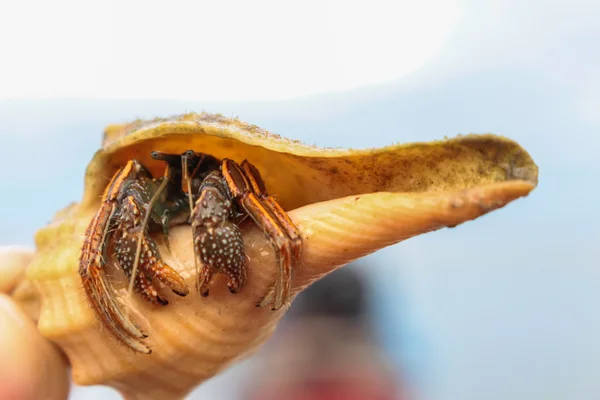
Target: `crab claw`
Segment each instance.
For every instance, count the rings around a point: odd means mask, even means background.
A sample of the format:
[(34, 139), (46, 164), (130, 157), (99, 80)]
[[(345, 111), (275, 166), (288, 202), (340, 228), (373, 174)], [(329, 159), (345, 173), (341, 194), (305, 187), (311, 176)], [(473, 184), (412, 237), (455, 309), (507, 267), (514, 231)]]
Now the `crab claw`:
[(216, 170), (208, 175), (200, 189), (200, 194), (193, 209), (191, 215), (195, 257), (195, 262), (199, 269), (196, 286), (202, 297), (208, 296), (210, 286), (214, 273), (222, 273), (226, 275), (228, 288), (231, 293), (238, 293), (246, 283), (247, 277), (247, 261), (242, 234), (238, 226), (230, 219), (232, 204), (227, 197), (227, 190), (220, 178), (220, 174)]
[(141, 249), (138, 268), (133, 282), (135, 290), (151, 303), (166, 305), (169, 302), (158, 294), (160, 289), (155, 279), (163, 283), (179, 296), (185, 296), (189, 294), (189, 290), (183, 278), (161, 259), (161, 256), (155, 241), (146, 233), (139, 230), (139, 221), (141, 213), (141, 209), (131, 195), (123, 203), (119, 220), (115, 234), (116, 238), (116, 255), (119, 265), (129, 279), (133, 271), (138, 240), (141, 240)]

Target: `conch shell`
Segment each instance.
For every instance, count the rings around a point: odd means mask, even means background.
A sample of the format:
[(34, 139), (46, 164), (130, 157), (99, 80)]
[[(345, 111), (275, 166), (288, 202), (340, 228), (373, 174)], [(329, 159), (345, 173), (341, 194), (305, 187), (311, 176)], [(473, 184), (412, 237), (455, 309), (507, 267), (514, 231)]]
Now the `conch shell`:
[[(272, 249), (262, 232), (249, 223), (242, 226), (250, 270), (247, 286), (238, 295), (229, 293), (224, 284), (216, 282), (209, 297), (201, 298), (193, 291), (185, 298), (171, 297), (169, 306), (156, 307), (126, 293), (126, 279), (118, 272), (112, 276), (119, 297), (148, 333), (152, 355), (139, 354), (125, 348), (106, 332), (86, 300), (77, 271), (77, 261), (82, 235), (95, 210), (82, 207), (80, 202), (58, 212), (51, 224), (39, 231), (36, 237), (37, 252), (24, 279), (13, 295), (37, 322), (42, 334), (64, 351), (72, 367), (73, 381), (80, 385), (108, 385), (118, 389), (127, 399), (173, 399), (185, 397), (192, 389), (234, 363), (251, 355), (270, 337), (286, 310), (273, 311), (255, 306), (255, 299), (260, 298), (275, 277), (276, 268)], [(436, 142), (394, 146), (372, 153), (381, 158), (394, 155), (398, 163), (363, 163), (362, 168), (383, 182), (379, 190), (367, 193), (358, 190), (339, 197), (309, 203), (287, 211), (301, 232), (304, 242), (300, 265), (294, 280), (294, 293), (299, 293), (313, 282), (356, 259), (415, 236), (447, 227), (454, 227), (504, 206), (516, 199), (528, 195), (537, 185), (538, 169), (529, 155), (516, 142), (494, 135), (468, 135)], [(171, 230), (171, 254), (163, 245), (159, 248), (166, 262), (178, 271), (193, 289), (195, 274), (190, 228), (183, 224)], [(420, 162), (402, 164), (402, 153)], [(411, 182), (401, 179), (402, 172)], [(358, 149), (359, 154), (370, 154)]]

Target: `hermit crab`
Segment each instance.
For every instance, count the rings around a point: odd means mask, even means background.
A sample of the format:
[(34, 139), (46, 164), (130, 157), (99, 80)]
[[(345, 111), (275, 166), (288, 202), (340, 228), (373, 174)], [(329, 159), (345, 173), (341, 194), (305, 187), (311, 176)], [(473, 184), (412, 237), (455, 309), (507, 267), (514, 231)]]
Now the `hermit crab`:
[[(135, 287), (149, 303), (169, 304), (159, 294), (158, 281), (180, 296), (187, 296), (189, 291), (182, 276), (163, 261), (157, 246), (147, 229), (154, 224), (163, 232), (165, 243), (169, 244), (168, 233), (172, 221), (189, 220), (193, 229), (193, 238), (197, 271), (197, 287), (203, 297), (208, 295), (210, 281), (216, 271), (227, 275), (227, 285), (232, 293), (237, 293), (245, 284), (247, 277), (247, 262), (241, 231), (235, 222), (248, 215), (265, 232), (275, 248), (275, 255), (279, 269), (277, 279), (259, 305), (270, 305), (273, 310), (281, 308), (287, 301), (290, 293), (293, 265), (298, 259), (301, 243), (298, 230), (282, 208), (267, 192), (259, 171), (245, 159), (240, 165), (228, 158), (219, 161), (211, 155), (189, 150), (180, 155), (152, 151), (152, 157), (166, 162), (165, 174), (155, 179), (137, 159), (130, 160), (116, 172), (105, 190), (100, 207), (87, 228), (79, 260), (79, 271), (83, 285), (91, 305), (117, 338), (134, 350), (145, 353), (152, 352), (138, 340), (146, 337), (135, 323), (125, 316), (110, 289), (105, 270), (112, 257), (108, 253), (110, 242), (114, 236), (114, 258), (119, 266), (131, 280), (130, 287)], [(187, 187), (187, 194), (182, 187)]]
[(83, 385), (101, 384), (113, 386), (128, 398), (179, 398), (233, 362), (249, 356), (269, 338), (296, 295), (317, 279), (360, 257), (412, 237), (474, 219), (528, 194), (537, 186), (538, 168), (528, 153), (514, 141), (494, 134), (469, 134), (429, 142), (400, 144), (371, 149), (318, 148), (287, 139), (237, 119), (206, 113), (195, 113), (107, 126), (101, 146), (86, 169), (83, 198), (58, 212), (51, 223), (36, 234), (36, 254), (13, 297), (31, 314), (41, 333), (63, 350), (72, 367), (73, 381)]

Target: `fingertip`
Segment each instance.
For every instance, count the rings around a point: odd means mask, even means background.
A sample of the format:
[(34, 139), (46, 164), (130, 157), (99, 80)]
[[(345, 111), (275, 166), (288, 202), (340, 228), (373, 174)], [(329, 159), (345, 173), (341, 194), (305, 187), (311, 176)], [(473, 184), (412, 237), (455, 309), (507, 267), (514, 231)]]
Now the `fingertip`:
[(14, 287), (24, 274), (26, 266), (30, 263), (35, 251), (29, 247), (19, 246), (0, 246), (0, 292), (6, 293), (14, 288)]
[(7, 296), (0, 294), (0, 348), (0, 399), (37, 399), (62, 400), (67, 399), (69, 390), (69, 383), (66, 360), (51, 343), (41, 336), (33, 322)]

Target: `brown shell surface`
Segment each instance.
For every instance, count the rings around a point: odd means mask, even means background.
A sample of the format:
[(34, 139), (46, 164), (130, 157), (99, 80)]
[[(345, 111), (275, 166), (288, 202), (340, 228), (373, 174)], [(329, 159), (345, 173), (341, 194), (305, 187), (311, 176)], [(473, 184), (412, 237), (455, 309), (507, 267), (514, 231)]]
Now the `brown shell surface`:
[[(41, 332), (65, 352), (71, 364), (74, 381), (82, 385), (99, 384), (111, 385), (132, 398), (174, 398), (183, 396), (202, 380), (220, 371), (229, 362), (260, 346), (273, 331), (277, 321), (248, 302), (235, 303), (243, 295), (230, 296), (222, 290), (201, 301), (192, 295), (174, 301), (164, 308), (154, 309), (138, 299), (132, 299), (151, 332), (149, 336), (157, 350), (143, 358), (119, 346), (101, 326), (86, 300), (77, 271), (77, 262), (85, 229), (99, 206), (101, 195), (114, 172), (129, 159), (136, 158), (157, 175), (162, 173), (163, 165), (149, 158), (152, 150), (181, 153), (189, 149), (239, 161), (247, 159), (259, 169), (269, 191), (298, 225), (306, 242), (300, 279), (309, 282), (321, 273), (329, 271), (363, 255), (422, 233), (470, 220), (528, 194), (537, 184), (538, 168), (526, 151), (513, 140), (490, 134), (472, 134), (431, 142), (400, 144), (370, 149), (322, 149), (289, 140), (238, 120), (212, 114), (198, 113), (111, 126), (106, 129), (102, 148), (96, 152), (86, 171), (83, 199), (58, 212), (51, 223), (36, 234), (37, 254), (28, 269), (26, 279), (15, 296), (31, 310)], [(173, 255), (167, 259), (193, 287), (194, 274), (188, 230), (173, 229)], [(266, 242), (259, 232), (246, 232), (247, 248), (257, 267)], [(240, 326), (240, 320), (223, 318), (234, 307), (240, 315), (253, 315)], [(270, 278), (254, 267), (250, 280), (268, 283)], [(258, 297), (266, 286), (255, 289)], [(119, 293), (124, 297), (122, 279)]]
[(530, 157), (515, 141), (492, 134), (459, 136), (454, 138), (423, 143), (398, 144), (380, 148), (366, 149), (320, 148), (293, 141), (241, 121), (214, 114), (198, 113), (110, 126), (106, 129), (103, 146), (95, 155), (86, 173), (84, 207), (97, 207), (99, 199), (113, 173), (130, 159), (135, 158), (157, 175), (162, 172), (163, 164), (149, 158), (152, 150), (181, 153), (189, 149), (207, 153), (219, 158), (227, 157), (239, 162), (247, 159), (259, 169), (270, 193), (275, 196), (284, 209), (289, 210), (313, 203), (356, 194), (386, 191), (399, 192), (422, 192), (432, 190), (442, 191), (447, 189), (510, 180), (537, 181), (537, 168)]

